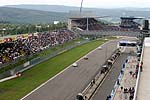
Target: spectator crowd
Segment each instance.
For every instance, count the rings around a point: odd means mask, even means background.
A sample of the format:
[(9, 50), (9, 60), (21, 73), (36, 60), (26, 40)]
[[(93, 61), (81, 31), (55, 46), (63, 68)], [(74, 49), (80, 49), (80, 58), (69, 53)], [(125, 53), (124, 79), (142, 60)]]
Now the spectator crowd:
[(14, 60), (22, 56), (26, 56), (31, 55), (38, 52), (43, 51), (44, 49), (52, 47), (59, 44), (62, 44), (71, 40), (75, 39), (77, 36), (77, 35), (70, 31), (65, 29), (61, 30), (59, 30), (52, 32), (44, 32), (32, 34), (29, 34), (27, 38), (21, 38), (21, 37), (14, 41), (5, 42), (0, 44), (0, 64), (3, 64)]

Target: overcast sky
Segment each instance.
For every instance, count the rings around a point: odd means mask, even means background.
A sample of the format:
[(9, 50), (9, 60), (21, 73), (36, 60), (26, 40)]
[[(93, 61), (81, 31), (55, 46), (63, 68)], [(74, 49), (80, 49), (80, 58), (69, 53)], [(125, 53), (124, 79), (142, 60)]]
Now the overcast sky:
[[(94, 7), (99, 8), (111, 8), (126, 7), (142, 7), (140, 8), (146, 7), (150, 7), (150, 0), (84, 0), (83, 7), (92, 7), (96, 8)], [(60, 5), (75, 6), (80, 6), (80, 4), (81, 0), (0, 0), (0, 6), (9, 5), (24, 4), (41, 4), (56, 5)]]

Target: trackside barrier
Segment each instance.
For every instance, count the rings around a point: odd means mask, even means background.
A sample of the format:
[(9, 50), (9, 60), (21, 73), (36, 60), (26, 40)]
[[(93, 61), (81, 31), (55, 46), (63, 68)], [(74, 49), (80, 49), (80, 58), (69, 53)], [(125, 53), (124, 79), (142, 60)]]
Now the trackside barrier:
[(128, 62), (129, 60), (128, 61), (129, 57), (128, 57), (123, 65), (122, 69), (123, 73), (120, 73), (120, 74), (117, 81), (116, 82), (113, 89), (111, 93), (111, 97), (110, 100), (113, 100), (118, 88), (119, 87), (118, 82), (120, 83), (124, 75), (125, 70)]
[(2, 82), (8, 81), (7, 80), (13, 79), (19, 77), (17, 75), (13, 75), (13, 76), (8, 77), (0, 80), (0, 84)]
[(13, 79), (19, 77), (21, 77), (21, 73), (18, 73), (14, 75), (0, 80), (0, 83)]
[(87, 40), (85, 41), (84, 41), (80, 43), (67, 47), (63, 48), (60, 50), (58, 50), (50, 55), (49, 55), (45, 57), (38, 57), (32, 60), (25, 63), (24, 64), (17, 67), (11, 70), (5, 72), (1, 74), (0, 75), (0, 79), (6, 78), (14, 75), (18, 72), (22, 72), (31, 68), (40, 63), (45, 61), (58, 55), (66, 51), (76, 47), (87, 43), (91, 41)]
[[(134, 96), (133, 100), (136, 100), (137, 99), (137, 95), (139, 83), (140, 79), (141, 71), (141, 67), (139, 65), (138, 72), (135, 88)], [(141, 64), (141, 63), (143, 60), (144, 48), (145, 48), (144, 43), (143, 41), (143, 44), (142, 51), (139, 64)]]
[(127, 36), (134, 37), (141, 36), (141, 35), (140, 31), (123, 31), (115, 30), (117, 31), (113, 30), (98, 30), (96, 31), (83, 31), (79, 32), (80, 34), (84, 36), (85, 35), (90, 35), (103, 36)]

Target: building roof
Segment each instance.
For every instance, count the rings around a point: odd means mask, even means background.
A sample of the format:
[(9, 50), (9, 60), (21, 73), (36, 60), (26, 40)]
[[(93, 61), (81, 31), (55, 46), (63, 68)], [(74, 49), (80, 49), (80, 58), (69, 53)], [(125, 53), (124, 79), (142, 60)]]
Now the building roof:
[(119, 17), (122, 19), (128, 19), (132, 20), (137, 19), (144, 19), (144, 17)]
[(110, 17), (108, 16), (72, 16), (68, 19), (77, 19), (90, 18), (101, 18)]

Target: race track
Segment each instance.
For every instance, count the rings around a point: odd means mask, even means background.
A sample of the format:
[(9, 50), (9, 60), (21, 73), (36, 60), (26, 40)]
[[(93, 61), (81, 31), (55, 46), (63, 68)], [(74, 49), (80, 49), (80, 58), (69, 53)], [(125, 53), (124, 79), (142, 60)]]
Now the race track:
[[(76, 95), (80, 92), (82, 92), (89, 83), (91, 80), (99, 70), (104, 62), (105, 62), (105, 59), (111, 56), (111, 54), (115, 51), (117, 47), (117, 42), (120, 40), (116, 40), (109, 42), (102, 46), (102, 50), (99, 50), (97, 49), (93, 52), (88, 55), (88, 60), (81, 59), (81, 60), (76, 63), (78, 63), (78, 67), (70, 67), (62, 73), (60, 74), (56, 77), (51, 80), (43, 86), (38, 89), (29, 95), (25, 96), (22, 100), (75, 100)], [(99, 99), (94, 99), (97, 100), (101, 100)]]

